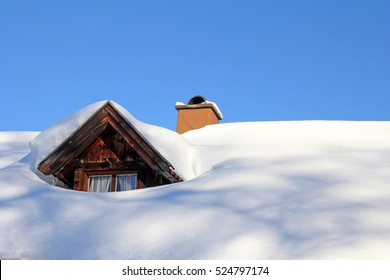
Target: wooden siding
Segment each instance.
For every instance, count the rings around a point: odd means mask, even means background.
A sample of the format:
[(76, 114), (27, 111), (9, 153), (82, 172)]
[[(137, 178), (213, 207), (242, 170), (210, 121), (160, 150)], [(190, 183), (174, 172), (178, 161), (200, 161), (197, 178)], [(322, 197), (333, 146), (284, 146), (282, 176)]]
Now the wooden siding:
[(112, 175), (111, 191), (115, 191), (116, 175), (121, 174), (137, 174), (137, 189), (153, 186), (157, 184), (156, 180), (151, 180), (153, 171), (129, 144), (112, 128), (109, 125), (106, 130), (82, 153), (78, 157), (74, 159), (63, 169), (63, 173), (68, 182), (72, 180), (72, 171), (74, 184), (71, 187), (78, 190), (88, 191), (89, 176), (104, 175)]

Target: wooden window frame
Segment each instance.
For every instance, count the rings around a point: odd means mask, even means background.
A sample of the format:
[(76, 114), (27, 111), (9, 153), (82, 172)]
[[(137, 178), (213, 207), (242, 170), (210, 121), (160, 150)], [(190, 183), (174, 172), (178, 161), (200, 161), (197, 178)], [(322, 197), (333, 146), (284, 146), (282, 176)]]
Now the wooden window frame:
[(100, 175), (92, 175), (88, 176), (88, 192), (94, 192), (90, 190), (91, 186), (90, 187), (91, 179), (91, 178), (96, 177), (110, 177), (111, 185), (110, 183), (110, 188), (109, 192), (113, 191), (112, 190), (113, 176), (110, 174), (104, 174)]
[(130, 173), (120, 174), (116, 174), (115, 177), (115, 192), (118, 192), (116, 185), (117, 187), (117, 178), (121, 176), (135, 176), (136, 178), (136, 185), (134, 190), (137, 190), (138, 188), (138, 174), (136, 172), (132, 172)]
[(92, 176), (111, 176), (111, 185), (110, 192), (116, 192), (116, 181), (117, 175), (136, 175), (137, 177), (135, 190), (139, 188), (139, 176), (138, 172), (133, 171), (129, 170), (110, 170), (109, 172), (106, 170), (85, 170), (84, 173), (87, 177), (87, 184), (86, 189), (89, 193), (89, 178)]

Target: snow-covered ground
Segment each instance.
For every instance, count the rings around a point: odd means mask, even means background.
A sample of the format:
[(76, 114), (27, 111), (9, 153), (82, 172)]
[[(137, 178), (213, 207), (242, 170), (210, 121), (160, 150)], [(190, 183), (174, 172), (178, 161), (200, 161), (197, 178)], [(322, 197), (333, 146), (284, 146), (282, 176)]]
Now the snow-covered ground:
[(24, 157), (29, 151), (29, 141), (39, 134), (38, 132), (0, 132), (0, 169), (4, 168), (4, 167), (17, 161)]
[[(158, 148), (188, 180), (182, 183), (135, 191), (116, 193), (83, 193), (54, 187), (42, 180), (34, 171), (35, 155), (30, 153), (28, 142), (36, 136), (36, 132), (0, 132), (0, 259), (346, 259), (390, 259), (390, 122), (297, 121), (293, 122), (259, 122), (219, 124), (178, 135), (165, 129), (139, 123), (138, 127), (154, 145), (162, 143)], [(39, 137), (30, 145), (33, 149), (39, 146)], [(166, 154), (168, 150), (175, 151), (175, 144), (180, 146), (173, 155)]]

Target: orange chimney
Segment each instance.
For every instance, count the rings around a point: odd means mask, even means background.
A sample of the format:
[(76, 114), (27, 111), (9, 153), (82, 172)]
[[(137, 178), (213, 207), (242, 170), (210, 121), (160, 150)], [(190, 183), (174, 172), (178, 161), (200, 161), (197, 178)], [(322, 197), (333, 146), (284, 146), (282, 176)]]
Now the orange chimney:
[(189, 100), (187, 105), (180, 102), (176, 103), (176, 108), (178, 112), (177, 126), (176, 131), (181, 134), (190, 130), (201, 128), (207, 125), (214, 124), (218, 124), (222, 118), (222, 114), (215, 103), (208, 101), (202, 96), (194, 96)]

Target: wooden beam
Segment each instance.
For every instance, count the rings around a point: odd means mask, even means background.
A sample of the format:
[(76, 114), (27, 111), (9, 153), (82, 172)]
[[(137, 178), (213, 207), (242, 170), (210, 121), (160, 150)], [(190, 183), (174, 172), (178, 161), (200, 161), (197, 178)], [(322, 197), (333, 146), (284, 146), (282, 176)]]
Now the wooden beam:
[(73, 158), (86, 149), (106, 128), (108, 123), (106, 118), (107, 114), (103, 110), (96, 115), (93, 121), (89, 122), (84, 125), (61, 145), (54, 151), (43, 161), (39, 164), (38, 169), (46, 175), (55, 173), (59, 171), (68, 162)]
[(143, 138), (136, 128), (128, 122), (111, 106), (106, 107), (108, 113), (110, 116), (109, 123), (114, 129), (118, 131), (125, 140), (147, 163), (152, 169), (152, 170), (161, 174), (170, 167), (172, 167), (164, 157), (156, 150), (153, 147), (145, 138)]
[(105, 169), (109, 170), (115, 169), (113, 170), (124, 169), (140, 169), (147, 168), (147, 166), (143, 163), (132, 161), (126, 161), (110, 162), (107, 161), (103, 162), (88, 162), (80, 163), (81, 167), (85, 170), (86, 169)]

